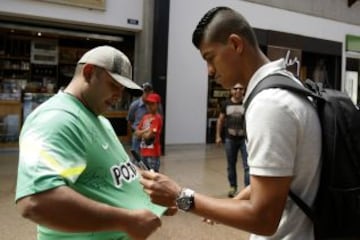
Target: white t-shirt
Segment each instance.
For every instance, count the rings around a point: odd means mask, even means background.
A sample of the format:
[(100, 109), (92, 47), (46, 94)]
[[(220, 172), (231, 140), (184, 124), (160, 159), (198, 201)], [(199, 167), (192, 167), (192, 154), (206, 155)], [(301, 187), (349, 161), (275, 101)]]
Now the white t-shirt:
[[(318, 188), (320, 172), (321, 136), (321, 129), (319, 119), (313, 106), (306, 99), (288, 91), (277, 88), (263, 90), (256, 95), (248, 107), (246, 114), (248, 162), (251, 175), (275, 177), (288, 176), (292, 176), (291, 190), (309, 205), (312, 205)], [(267, 237), (256, 235), (250, 235), (252, 240), (272, 239), (293, 240), (297, 239), (301, 240), (305, 239), (310, 240), (314, 239), (312, 222), (294, 202), (289, 196), (277, 231), (272, 237)], [(269, 63), (263, 66), (254, 74), (249, 83), (244, 102), (247, 99), (250, 93), (254, 88), (265, 76), (278, 72), (282, 74), (291, 75), (290, 73), (284, 70), (284, 60), (283, 59)], [(293, 81), (298, 81), (294, 77)]]

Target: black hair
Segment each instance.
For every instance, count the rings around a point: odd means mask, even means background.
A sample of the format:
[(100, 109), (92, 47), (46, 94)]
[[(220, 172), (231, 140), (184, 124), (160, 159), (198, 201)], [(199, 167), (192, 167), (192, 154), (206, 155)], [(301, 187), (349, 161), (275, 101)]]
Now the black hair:
[[(193, 32), (192, 41), (195, 47), (199, 49), (201, 42), (204, 40), (205, 36), (207, 40), (214, 42), (220, 42), (225, 43), (231, 34), (236, 34), (243, 37), (254, 47), (258, 45), (257, 39), (253, 29), (247, 21), (242, 15), (230, 8), (221, 6), (210, 9), (201, 19)], [(218, 17), (214, 22), (215, 17), (219, 15), (219, 19)]]

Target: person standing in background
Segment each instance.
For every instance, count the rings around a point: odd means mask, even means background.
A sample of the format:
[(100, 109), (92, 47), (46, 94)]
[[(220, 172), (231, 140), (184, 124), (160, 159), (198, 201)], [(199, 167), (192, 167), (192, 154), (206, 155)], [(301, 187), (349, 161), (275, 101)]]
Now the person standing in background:
[(140, 122), (142, 118), (147, 112), (148, 111), (145, 102), (146, 97), (150, 94), (153, 93), (153, 88), (151, 84), (147, 82), (142, 85), (143, 92), (142, 96), (133, 101), (130, 105), (129, 108), (127, 117), (128, 123), (130, 126), (132, 131), (131, 148), (133, 150), (137, 152), (138, 153), (140, 153), (140, 143), (141, 141), (135, 133)]
[(328, 73), (325, 60), (323, 59), (319, 59), (316, 63), (316, 65), (313, 74), (313, 79), (321, 88), (330, 87), (329, 84)]
[(158, 112), (158, 106), (161, 102), (161, 99), (159, 95), (155, 93), (150, 93), (145, 99), (145, 103), (148, 109), (148, 113), (144, 115), (139, 124), (137, 129), (135, 133), (141, 141), (140, 146), (140, 153), (143, 162), (145, 162), (148, 167), (156, 172), (159, 172), (160, 164), (161, 148), (160, 137), (163, 125), (163, 121), (162, 117)]
[(219, 116), (217, 120), (216, 131), (216, 144), (220, 145), (223, 141), (221, 135), (223, 129), (224, 127), (225, 143), (225, 149), (227, 161), (227, 168), (228, 180), (230, 185), (230, 189), (228, 193), (228, 197), (234, 197), (236, 194), (238, 189), (236, 164), (237, 164), (239, 150), (240, 150), (243, 164), (244, 174), (244, 182), (245, 186), (249, 185), (249, 167), (247, 161), (247, 152), (246, 148), (244, 132), (243, 128), (244, 122), (244, 108), (242, 104), (244, 93), (244, 89), (242, 85), (238, 83), (230, 90), (232, 96), (222, 104), (221, 109)]

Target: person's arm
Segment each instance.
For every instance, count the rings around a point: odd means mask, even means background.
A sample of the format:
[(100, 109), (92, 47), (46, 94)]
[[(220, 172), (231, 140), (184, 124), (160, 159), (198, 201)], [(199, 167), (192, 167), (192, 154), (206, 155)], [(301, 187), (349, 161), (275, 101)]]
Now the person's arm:
[(149, 126), (149, 127), (143, 129), (144, 123), (148, 121), (151, 122), (154, 120), (150, 118), (148, 118), (145, 114), (141, 120), (136, 130), (135, 131), (135, 135), (139, 138), (147, 139), (155, 137), (156, 130), (154, 133), (154, 129), (153, 126)]
[(150, 129), (146, 129), (148, 130), (143, 134), (143, 138), (146, 139), (154, 138), (156, 134), (156, 130), (154, 129), (148, 128)]
[(225, 118), (225, 114), (221, 112), (219, 115), (219, 116), (216, 123), (216, 139), (215, 137), (216, 144), (221, 144), (222, 142), (221, 133), (223, 126), (223, 125)]
[[(233, 198), (233, 199), (240, 200), (250, 200), (251, 189), (249, 184), (248, 186), (244, 188), (234, 197)], [(211, 219), (207, 218), (203, 218), (203, 221), (208, 224), (212, 225), (216, 223), (216, 222)]]
[[(203, 195), (199, 193), (195, 193), (194, 200), (194, 206), (191, 210), (192, 213), (217, 222), (253, 233), (263, 235), (271, 235), (275, 233), (281, 218), (285, 205), (291, 181), (291, 177), (263, 177), (251, 176), (251, 191), (249, 187), (243, 194), (243, 200), (235, 199), (219, 199)], [(144, 171), (142, 174), (143, 178), (141, 180), (145, 190), (150, 196), (153, 202), (165, 206), (173, 206), (181, 188), (178, 184), (166, 176), (159, 173)]]
[(135, 135), (139, 138), (145, 138), (145, 139), (149, 138), (149, 137), (151, 133), (151, 129), (149, 128), (143, 129), (139, 129), (139, 128), (135, 130)]
[(144, 122), (145, 118), (143, 117), (140, 122), (136, 130), (135, 129), (135, 134), (138, 138), (142, 138), (146, 139), (150, 137), (150, 135), (152, 132), (150, 127), (146, 128), (143, 129)]
[(143, 133), (142, 137), (145, 139), (152, 139), (156, 138), (156, 135), (161, 132), (162, 126), (162, 119), (160, 115), (153, 117), (153, 119), (151, 121), (151, 125), (149, 129)]
[(146, 210), (130, 210), (118, 208), (95, 201), (87, 198), (78, 193), (66, 186), (63, 186), (43, 192), (25, 197), (17, 201), (17, 207), (22, 216), (39, 224), (56, 230), (68, 232), (83, 232), (106, 231), (121, 231), (126, 233), (135, 239), (145, 239), (161, 225), (160, 219), (150, 211)]

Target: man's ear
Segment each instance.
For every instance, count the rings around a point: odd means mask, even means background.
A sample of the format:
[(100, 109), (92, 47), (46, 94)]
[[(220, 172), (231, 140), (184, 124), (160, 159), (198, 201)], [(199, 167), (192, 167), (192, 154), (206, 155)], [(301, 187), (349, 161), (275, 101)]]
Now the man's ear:
[(83, 74), (85, 81), (89, 82), (93, 73), (94, 73), (95, 67), (94, 69), (94, 65), (90, 64), (85, 64), (83, 67)]
[(236, 34), (231, 34), (228, 39), (229, 44), (234, 48), (234, 50), (240, 53), (242, 53), (244, 46), (244, 39), (240, 36)]

